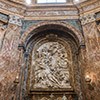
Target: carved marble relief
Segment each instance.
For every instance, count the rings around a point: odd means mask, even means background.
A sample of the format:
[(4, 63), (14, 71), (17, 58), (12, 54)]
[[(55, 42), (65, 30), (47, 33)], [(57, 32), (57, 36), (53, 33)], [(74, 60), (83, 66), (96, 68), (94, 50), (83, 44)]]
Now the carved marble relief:
[(56, 98), (56, 99), (43, 97), (41, 100), (69, 100), (65, 97), (66, 98), (60, 97)]
[(95, 21), (95, 14), (93, 13), (85, 15), (84, 15), (80, 17), (81, 23), (83, 25), (84, 25), (91, 22)]
[(50, 100), (48, 98), (44, 97), (40, 100)]
[(35, 80), (34, 84), (34, 88), (43, 88), (41, 89), (47, 88), (51, 88), (55, 89), (55, 88), (59, 89), (64, 88), (71, 88), (70, 83), (69, 76), (70, 78), (69, 71), (69, 64), (70, 62), (68, 58), (68, 53), (67, 55), (66, 49), (63, 45), (58, 42), (48, 42), (43, 44), (38, 48), (37, 48), (35, 53), (33, 54), (33, 58), (32, 67), (34, 67), (34, 76)]
[(9, 17), (9, 23), (16, 24), (14, 25), (22, 26), (22, 23), (20, 17), (11, 15), (9, 15), (10, 19)]
[(39, 100), (73, 100), (72, 96), (70, 94), (69, 96), (67, 95), (68, 96), (64, 95), (56, 97), (54, 96), (56, 95), (51, 94), (51, 95), (47, 97), (43, 97)]

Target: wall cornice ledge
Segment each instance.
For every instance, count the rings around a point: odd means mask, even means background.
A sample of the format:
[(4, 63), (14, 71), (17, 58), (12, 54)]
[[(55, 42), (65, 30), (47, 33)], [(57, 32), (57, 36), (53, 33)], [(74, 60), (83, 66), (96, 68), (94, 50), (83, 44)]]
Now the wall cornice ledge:
[(91, 13), (95, 13), (99, 11), (100, 11), (100, 1), (98, 0), (89, 0), (87, 3), (86, 1), (75, 6), (79, 7), (78, 8), (80, 12), (80, 14)]

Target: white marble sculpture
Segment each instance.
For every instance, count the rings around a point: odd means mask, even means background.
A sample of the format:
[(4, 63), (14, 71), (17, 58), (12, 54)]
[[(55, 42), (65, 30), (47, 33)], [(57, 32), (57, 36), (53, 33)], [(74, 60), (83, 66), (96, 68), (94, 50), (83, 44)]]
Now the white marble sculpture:
[(34, 56), (34, 61), (33, 65), (34, 69), (34, 73), (35, 79), (34, 88), (61, 88), (59, 89), (64, 88), (71, 88), (69, 78), (69, 63), (68, 56), (66, 50), (66, 48), (61, 44), (57, 42), (48, 42), (46, 43), (45, 43), (38, 48), (34, 54), (35, 58)]

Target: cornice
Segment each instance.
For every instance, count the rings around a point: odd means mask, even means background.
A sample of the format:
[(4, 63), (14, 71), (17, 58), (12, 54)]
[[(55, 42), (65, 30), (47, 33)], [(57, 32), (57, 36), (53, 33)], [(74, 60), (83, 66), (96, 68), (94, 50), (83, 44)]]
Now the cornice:
[(5, 11), (2, 13), (4, 13), (8, 14), (6, 12), (14, 14), (23, 15), (23, 14), (25, 10), (26, 9), (20, 6), (15, 5), (11, 3), (4, 1), (1, 0), (0, 3), (0, 12)]
[[(76, 6), (71, 5), (67, 5), (63, 4), (51, 6), (52, 5), (47, 6), (49, 5), (44, 6), (43, 4), (42, 6), (38, 5), (30, 6), (31, 7), (27, 6), (26, 6), (22, 4), (16, 3), (6, 0), (0, 0), (0, 12), (1, 12), (8, 15), (15, 15), (20, 17), (21, 18), (28, 20), (52, 20), (67, 19), (78, 19), (79, 17), (79, 12), (80, 12), (80, 14), (81, 16), (87, 14), (95, 12), (93, 13), (95, 13), (99, 11), (100, 11), (100, 1), (98, 0), (89, 0), (88, 2), (86, 1), (77, 5)], [(77, 9), (76, 7), (77, 6), (79, 8)], [(79, 11), (78, 13), (78, 9), (80, 10)]]
[[(8, 2), (17, 4), (17, 5), (23, 5), (24, 7), (25, 3), (21, 2), (17, 0), (14, 1), (13, 0), (9, 0), (9, 1), (7, 0)], [(23, 0), (23, 1), (25, 1)], [(5, 1), (6, 1), (6, 0)]]
[(54, 20), (59, 20), (72, 19), (79, 19), (79, 16), (47, 16), (49, 17), (45, 16), (41, 16), (43, 17), (24, 17), (25, 20), (44, 20), (42, 21), (47, 20), (51, 20), (49, 21)]
[(72, 6), (48, 6), (50, 7), (46, 6), (44, 7), (35, 7), (31, 8), (27, 8), (26, 7), (27, 11), (42, 11), (49, 10), (47, 11), (52, 10), (77, 10), (76, 7)]
[(86, 13), (90, 13), (89, 12), (91, 13), (100, 11), (100, 1), (98, 0), (89, 0), (88, 2), (84, 2), (78, 5), (77, 6), (80, 12), (80, 14), (84, 13), (82, 14)]
[[(68, 18), (70, 19), (75, 18), (77, 19), (78, 18), (77, 14), (78, 15), (77, 9), (75, 7), (71, 6), (64, 6), (66, 5), (62, 6), (58, 6), (50, 7), (52, 6), (47, 7), (49, 6), (43, 7), (32, 7), (34, 8), (28, 7), (26, 8), (20, 5), (19, 7), (19, 5), (17, 6), (13, 3), (7, 2), (2, 0), (1, 2), (0, 0), (0, 12), (2, 12), (9, 15), (15, 15), (23, 18), (32, 20), (33, 19), (39, 20), (41, 16), (42, 19), (45, 19), (46, 17), (47, 21), (49, 17), (51, 20), (55, 20), (56, 18), (59, 19), (65, 18), (63, 19)], [(61, 17), (63, 17), (61, 18), (60, 17)]]
[(28, 5), (26, 4), (25, 0), (22, 1), (24, 2), (21, 2), (17, 0), (13, 1), (15, 0), (4, 0), (9, 2), (12, 3), (12, 2), (18, 5), (23, 5), (23, 6), (31, 8), (36, 7), (45, 7), (46, 6), (50, 7), (54, 6), (52, 7), (57, 6), (65, 6), (68, 5), (66, 6), (74, 5), (70, 2), (69, 2), (62, 4), (64, 3), (58, 4), (60, 3), (56, 4), (42, 4), (36, 3), (36, 0), (32, 0), (32, 4)]
[(99, 1), (100, 0), (87, 0), (89, 1), (85, 1), (76, 5), (80, 6), (79, 7), (79, 8), (83, 7), (88, 6), (95, 3)]
[(4, 0), (0, 0), (0, 2), (10, 5), (16, 7), (23, 8), (21, 9), (26, 8), (23, 4), (20, 4), (12, 1)]

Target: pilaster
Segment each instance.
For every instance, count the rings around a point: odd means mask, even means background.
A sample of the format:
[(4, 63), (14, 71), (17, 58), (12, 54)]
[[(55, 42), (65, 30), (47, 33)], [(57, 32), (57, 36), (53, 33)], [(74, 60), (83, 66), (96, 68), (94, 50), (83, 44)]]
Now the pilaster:
[(21, 25), (22, 25), (20, 20), (21, 19), (16, 16), (9, 15), (11, 16), (7, 16), (9, 17), (9, 22), (8, 20), (7, 26), (5, 32), (3, 36), (2, 43), (2, 45), (0, 53), (0, 68), (1, 66), (3, 71), (4, 70), (3, 72), (0, 72), (0, 75), (3, 76), (3, 80), (0, 81), (2, 82), (0, 83), (5, 84), (4, 89), (6, 92), (3, 92), (3, 95), (7, 95), (3, 98), (6, 100), (7, 99), (12, 100), (10, 99), (15, 99), (16, 97), (16, 92), (18, 87), (14, 87), (15, 85), (15, 83), (14, 82), (17, 76), (18, 75), (19, 75), (20, 66), (21, 62), (21, 58), (20, 53), (18, 50), (18, 45), (20, 41), (20, 35)]
[[(91, 90), (87, 88), (86, 92), (87, 90), (86, 96), (89, 100), (93, 100), (90, 98), (96, 99), (94, 100), (98, 100), (95, 98), (99, 97), (97, 96), (100, 95), (96, 90), (100, 89), (99, 85), (99, 81), (100, 77), (99, 74), (100, 66), (99, 68), (100, 62), (100, 37), (99, 33), (100, 34), (98, 30), (99, 28), (97, 25), (96, 21), (96, 17), (95, 13), (88, 13), (90, 14), (81, 15), (81, 17), (80, 17), (83, 29), (84, 37), (85, 37), (86, 53), (87, 65), (85, 67), (85, 72), (84, 74), (91, 76), (94, 89), (92, 92)], [(95, 94), (97, 95), (94, 95)]]

